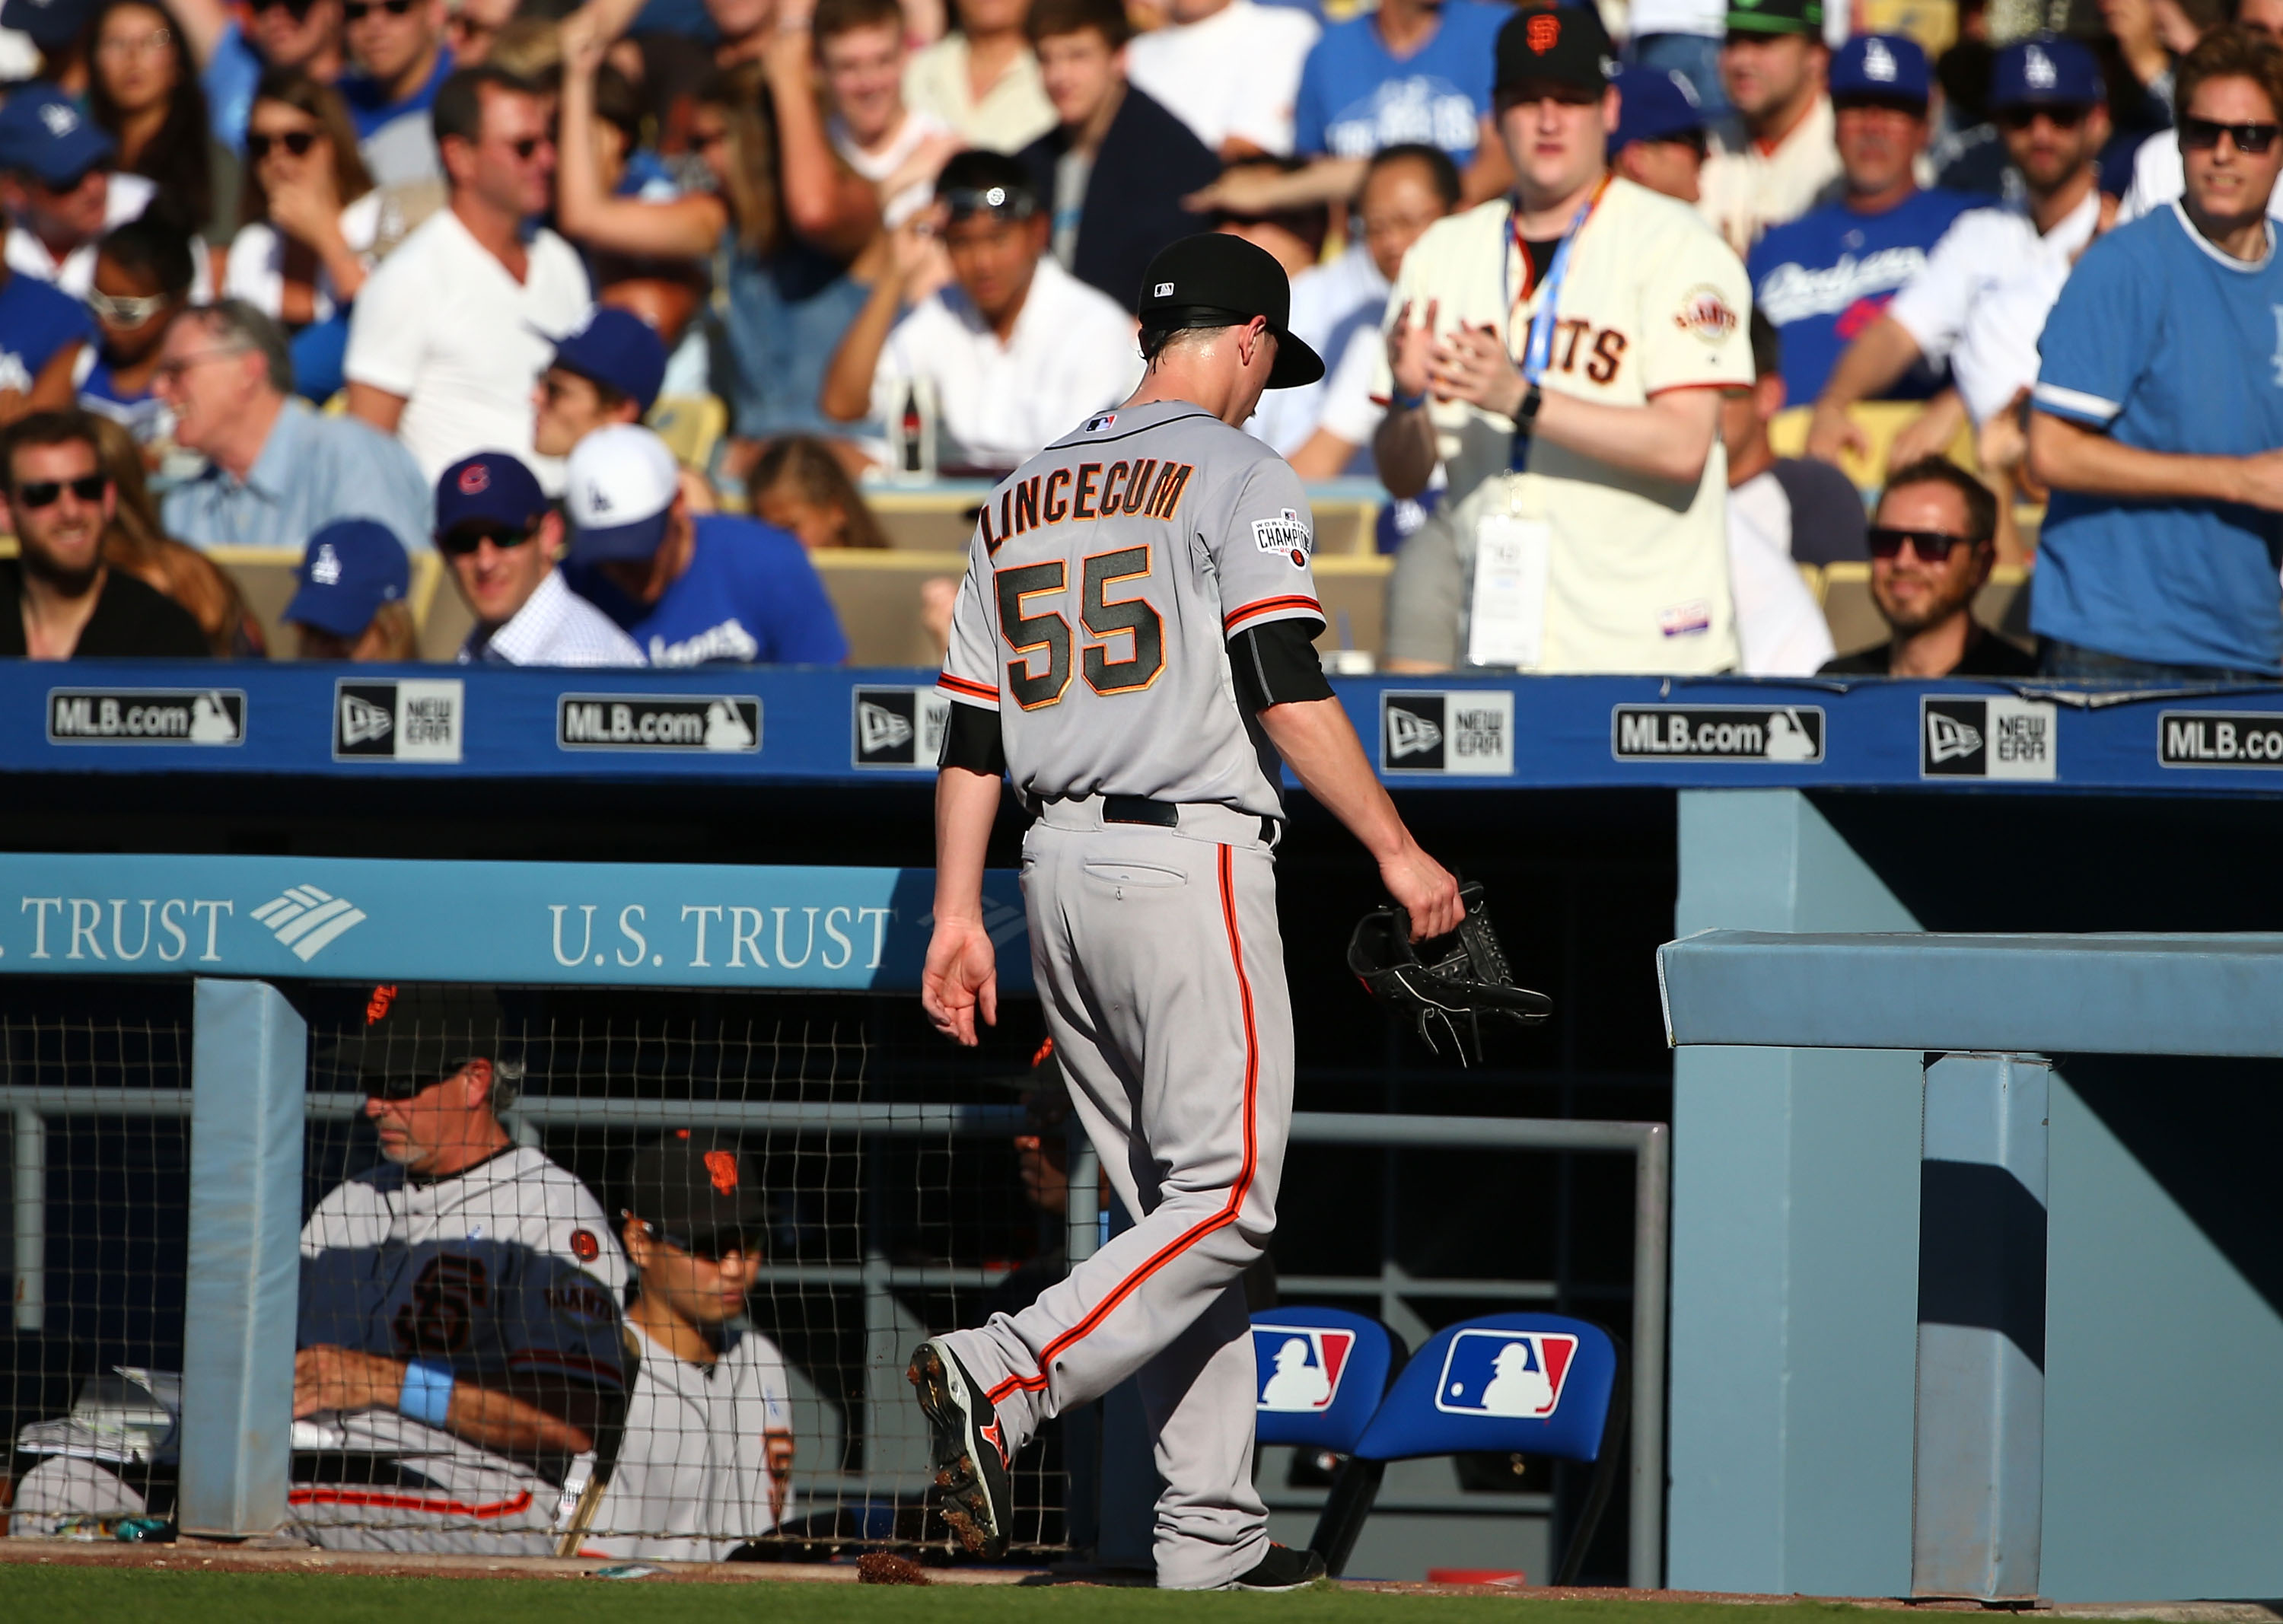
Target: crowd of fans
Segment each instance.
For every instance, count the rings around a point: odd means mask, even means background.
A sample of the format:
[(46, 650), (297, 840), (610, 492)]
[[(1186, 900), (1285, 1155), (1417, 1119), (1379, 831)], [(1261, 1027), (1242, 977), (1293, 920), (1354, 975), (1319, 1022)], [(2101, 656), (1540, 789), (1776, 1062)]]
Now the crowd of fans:
[[(437, 549), (474, 620), (461, 660), (597, 665), (845, 660), (850, 644), (809, 553), (884, 543), (862, 488), (881, 474), (1001, 474), (1132, 388), (1142, 371), (1132, 316), (1150, 256), (1197, 229), (1243, 234), (1292, 276), (1291, 329), (1328, 359), (1322, 382), (1270, 397), (1250, 427), (1311, 480), (1375, 475), (1391, 496), (1389, 666), (1808, 673), (1837, 654), (1796, 565), (1868, 560), (1896, 673), (2006, 661), (1996, 637), (1919, 635), (2005, 564), (2037, 563), (2031, 622), (2049, 675), (2283, 676), (2283, 418), (2270, 205), (2283, 163), (2283, 0), (2107, 5), (2084, 32), (1996, 42), (1975, 0), (1941, 58), (1813, 0), (1634, 0), (1623, 42), (1584, 8), (1411, 0), (1330, 16), (1299, 0), (8, 0), (32, 74), (0, 95), (0, 469), (19, 559), (0, 568), (0, 651), (35, 656), (267, 652), (215, 546), (299, 549), (301, 582), (285, 621), (300, 658), (408, 658), (409, 554)], [(1877, 523), (1835, 465), (1872, 456), (1861, 404), (1921, 405), (1889, 446)], [(669, 448), (647, 420), (711, 399), (726, 431)], [(1804, 458), (1777, 457), (1768, 426), (1787, 406), (1808, 408)], [(1994, 518), (1928, 465), (1947, 456), (1982, 483)]]

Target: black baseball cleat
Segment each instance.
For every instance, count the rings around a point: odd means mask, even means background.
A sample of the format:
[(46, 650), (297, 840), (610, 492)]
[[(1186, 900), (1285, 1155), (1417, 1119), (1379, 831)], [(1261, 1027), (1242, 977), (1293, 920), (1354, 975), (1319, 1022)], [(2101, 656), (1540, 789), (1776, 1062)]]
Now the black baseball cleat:
[(1260, 1561), (1251, 1569), (1224, 1585), (1225, 1589), (1252, 1591), (1288, 1591), (1305, 1588), (1327, 1576), (1327, 1566), (1322, 1558), (1313, 1550), (1297, 1550), (1272, 1542)]
[(946, 1523), (970, 1553), (994, 1559), (1005, 1554), (1011, 1499), (1009, 1459), (993, 1409), (981, 1389), (944, 1342), (931, 1339), (916, 1347), (907, 1373), (932, 1432), (931, 1450), (934, 1485), (940, 1492), (939, 1509)]

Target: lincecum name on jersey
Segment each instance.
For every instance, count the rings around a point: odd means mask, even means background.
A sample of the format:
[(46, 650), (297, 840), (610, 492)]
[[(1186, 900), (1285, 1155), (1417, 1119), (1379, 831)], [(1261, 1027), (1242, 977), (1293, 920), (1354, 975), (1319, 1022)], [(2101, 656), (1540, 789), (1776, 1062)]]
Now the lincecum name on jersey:
[(1707, 761), (1816, 763), (1824, 757), (1825, 712), (1819, 707), (1687, 707), (1619, 705), (1612, 708), (1612, 750), (1619, 761), (1644, 761), (1684, 758)]
[(2161, 713), (2159, 764), (2167, 768), (2196, 767), (2283, 769), (2283, 714), (2197, 710)]
[(57, 689), (49, 691), (47, 738), (53, 743), (237, 745), (244, 739), (246, 699), (242, 690), (143, 691)]
[(1072, 520), (1093, 520), (1124, 514), (1168, 520), (1173, 517), (1195, 468), (1190, 465), (1142, 458), (1134, 462), (1082, 463), (1072, 468), (1057, 468), (1008, 486), (1001, 493), (995, 517), (988, 505), (979, 511), (978, 520), (986, 550), (994, 552), (1004, 541), (1030, 530)]
[(759, 746), (760, 704), (758, 696), (565, 694), (558, 699), (558, 747), (565, 749), (610, 749), (753, 753)]

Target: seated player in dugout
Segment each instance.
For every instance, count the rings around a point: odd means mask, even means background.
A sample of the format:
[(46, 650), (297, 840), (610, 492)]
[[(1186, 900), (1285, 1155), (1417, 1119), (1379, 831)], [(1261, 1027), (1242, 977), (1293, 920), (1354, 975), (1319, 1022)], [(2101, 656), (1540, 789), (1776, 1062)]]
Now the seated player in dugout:
[[(626, 1405), (618, 1302), (627, 1271), (601, 1207), (577, 1178), (534, 1148), (516, 1145), (499, 1120), (523, 1079), (495, 1000), (479, 990), (373, 987), (338, 1042), (318, 1051), (317, 1069), (362, 1090), (382, 1161), (345, 1180), (321, 1200), (302, 1229), (289, 1512), (291, 1531), (324, 1549), (488, 1556), (557, 1554), (559, 1520), (581, 1456), (611, 1444)], [(91, 1461), (49, 1461), (18, 1484), (19, 1528), (31, 1534), (69, 1517), (142, 1515), (132, 1491)]]
[(794, 1451), (784, 1362), (776, 1344), (746, 1321), (747, 1300), (764, 1259), (768, 1204), (753, 1166), (729, 1138), (682, 1128), (636, 1152), (625, 1178), (621, 1236), (635, 1277), (627, 1318), (630, 1347), (639, 1354), (624, 1434), (604, 1494), (575, 1548), (582, 1553), (630, 1558), (702, 1561), (730, 1560), (741, 1542), (771, 1533), (783, 1519)]

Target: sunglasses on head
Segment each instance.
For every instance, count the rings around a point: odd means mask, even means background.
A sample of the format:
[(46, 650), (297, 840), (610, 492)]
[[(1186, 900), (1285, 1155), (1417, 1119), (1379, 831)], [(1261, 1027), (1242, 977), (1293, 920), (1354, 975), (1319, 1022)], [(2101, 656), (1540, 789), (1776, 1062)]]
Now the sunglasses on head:
[(343, 9), (345, 20), (352, 24), (364, 20), (376, 11), (384, 11), (392, 17), (404, 17), (412, 11), (421, 0), (348, 0)]
[(496, 549), (506, 550), (529, 543), (536, 537), (537, 526), (518, 528), (490, 521), (473, 521), (453, 527), (437, 538), (439, 550), (449, 556), (464, 556), (475, 553), (485, 542), (490, 542)]
[(15, 487), (14, 500), (21, 507), (30, 510), (44, 509), (54, 504), (66, 488), (80, 501), (87, 503), (100, 502), (109, 486), (108, 475), (99, 472), (66, 480), (43, 480), (20, 483)]
[(282, 147), (284, 152), (295, 157), (307, 156), (318, 138), (318, 131), (305, 129), (298, 129), (274, 135), (264, 132), (249, 132), (245, 137), (245, 148), (248, 158), (256, 163), (265, 160), (275, 149)]
[(2230, 137), (2237, 149), (2247, 155), (2260, 155), (2269, 152), (2283, 128), (2273, 122), (2225, 122), (2188, 116), (2179, 125), (2178, 144), (2183, 150), (2207, 151), (2216, 149), (2223, 132)]
[(1906, 543), (1920, 559), (1930, 563), (1942, 563), (1948, 558), (1953, 547), (1974, 547), (1973, 539), (1942, 532), (1874, 526), (1868, 532), (1869, 549), (1874, 558), (1889, 558), (1897, 556)]
[(2016, 132), (2026, 131), (2042, 116), (2060, 129), (2069, 130), (2078, 128), (2088, 116), (2089, 109), (2082, 105), (2038, 105), (2007, 108), (1997, 114), (1998, 121), (2005, 129)]

